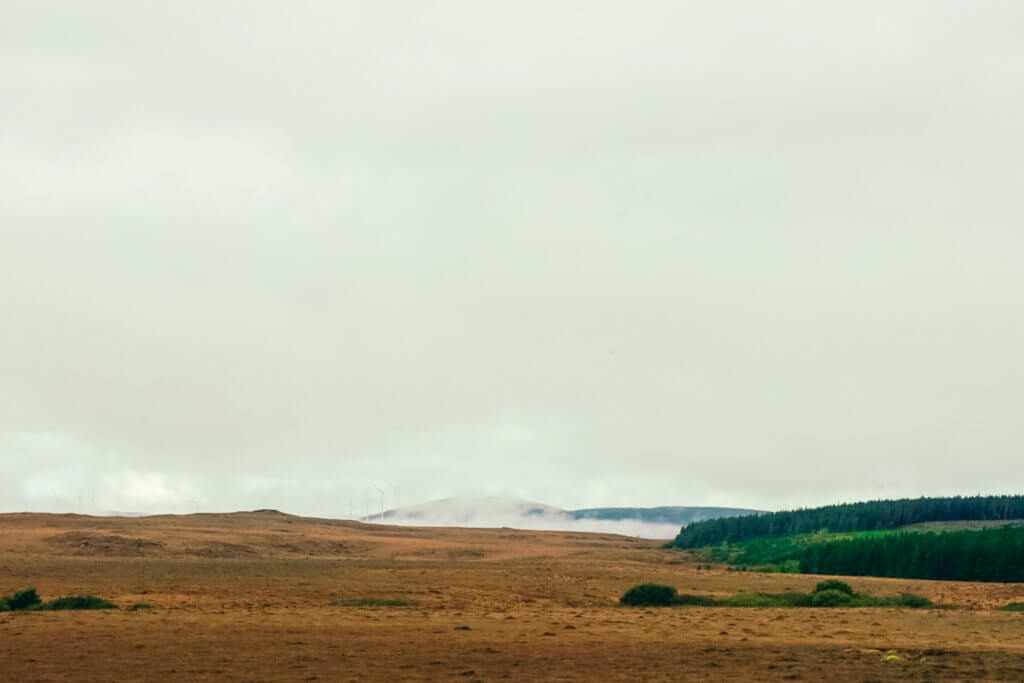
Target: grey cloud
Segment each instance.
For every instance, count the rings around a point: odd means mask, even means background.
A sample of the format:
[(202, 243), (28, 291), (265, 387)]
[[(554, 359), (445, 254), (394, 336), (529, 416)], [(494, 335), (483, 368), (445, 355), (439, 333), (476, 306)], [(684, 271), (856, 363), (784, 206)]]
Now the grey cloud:
[(769, 508), (870, 496), (1011, 490), (1024, 484), (1016, 419), (1023, 396), (1020, 250), (1023, 55), (1017, 37), (1024, 11), (1005, 3), (748, 3), (444, 3), (217, 3), (5, 3), (0, 16), (0, 469), (16, 485), (0, 494), (1, 508), (69, 506), (81, 488), (100, 491), (98, 506), (140, 509), (270, 507), (323, 515), (372, 481), (390, 481), (425, 500), (466, 491), (513, 494), (566, 507), (614, 504), (714, 504)]

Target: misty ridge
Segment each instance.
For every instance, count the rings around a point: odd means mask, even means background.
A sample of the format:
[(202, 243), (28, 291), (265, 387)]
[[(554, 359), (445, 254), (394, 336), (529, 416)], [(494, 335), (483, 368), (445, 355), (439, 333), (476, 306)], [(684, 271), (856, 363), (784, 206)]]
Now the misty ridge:
[(761, 511), (741, 508), (671, 506), (645, 508), (637, 507), (607, 507), (570, 510), (508, 496), (484, 496), (480, 497), (454, 497), (393, 509), (388, 509), (359, 517), (366, 522), (413, 526), (504, 528), (531, 530), (606, 533), (650, 539), (670, 539), (678, 535), (680, 527), (696, 521), (757, 513)]

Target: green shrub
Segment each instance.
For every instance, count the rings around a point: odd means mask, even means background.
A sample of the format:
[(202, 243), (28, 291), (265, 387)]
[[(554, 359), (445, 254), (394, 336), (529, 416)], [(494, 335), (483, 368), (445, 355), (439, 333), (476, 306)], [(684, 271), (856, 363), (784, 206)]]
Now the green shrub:
[(815, 594), (829, 590), (835, 590), (845, 593), (850, 596), (856, 595), (855, 594), (851, 586), (845, 582), (833, 579), (829, 579), (818, 583), (814, 590)]
[(12, 596), (5, 597), (11, 611), (29, 609), (39, 604), (41, 601), (34, 587), (14, 593)]
[(899, 597), (900, 605), (903, 606), (913, 608), (922, 608), (929, 607), (933, 605), (932, 601), (925, 597), (910, 593), (902, 593)]
[(108, 609), (116, 609), (116, 605), (106, 600), (90, 595), (75, 596), (59, 598), (46, 603), (41, 604), (34, 608), (40, 610), (58, 611), (65, 610), (85, 610)]
[(673, 587), (657, 584), (647, 583), (631, 587), (620, 599), (620, 604), (630, 606), (670, 606), (677, 603), (677, 590)]
[(1005, 611), (1020, 612), (1024, 612), (1024, 602), (1012, 602), (998, 609)]
[(106, 609), (116, 608), (116, 605), (98, 597), (86, 595), (59, 598), (43, 604), (34, 587), (0, 598), (0, 611), (45, 610), (73, 610)]
[(688, 594), (678, 594), (673, 604), (684, 606), (716, 606), (721, 604), (721, 602), (711, 597)]
[(814, 607), (835, 607), (849, 603), (852, 599), (851, 595), (842, 591), (834, 589), (825, 589), (827, 590), (817, 591), (811, 595), (811, 605)]
[(811, 607), (811, 596), (803, 593), (782, 593), (778, 594), (758, 593), (738, 594), (726, 599), (723, 604), (732, 607)]
[(334, 604), (338, 606), (351, 607), (414, 607), (419, 604), (415, 601), (393, 598), (356, 598), (354, 599), (338, 599)]

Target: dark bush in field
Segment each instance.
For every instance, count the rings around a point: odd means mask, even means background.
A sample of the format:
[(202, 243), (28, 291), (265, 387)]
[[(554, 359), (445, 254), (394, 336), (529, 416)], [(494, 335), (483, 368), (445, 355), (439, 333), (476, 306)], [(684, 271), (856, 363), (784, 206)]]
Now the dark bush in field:
[(670, 606), (676, 604), (677, 597), (677, 590), (673, 587), (657, 584), (647, 583), (631, 587), (620, 599), (620, 604), (630, 606)]
[(17, 592), (12, 595), (5, 598), (11, 611), (28, 609), (40, 603), (41, 601), (35, 589), (30, 588), (25, 590)]
[(929, 607), (933, 605), (932, 601), (924, 597), (909, 593), (903, 593), (898, 598), (900, 606), (903, 606), (913, 608), (922, 608)]
[(842, 591), (833, 589), (828, 589), (822, 591), (813, 593), (811, 597), (811, 605), (814, 607), (835, 607), (849, 603), (852, 599), (851, 595)]
[(34, 588), (30, 588), (13, 594), (14, 595), (0, 597), (0, 611), (78, 610), (101, 609), (111, 609), (117, 607), (113, 603), (91, 595), (85, 595), (59, 598), (49, 602), (43, 603)]
[(814, 593), (820, 593), (829, 590), (833, 590), (841, 592), (851, 596), (855, 595), (855, 594), (851, 586), (845, 582), (832, 579), (819, 582), (815, 588)]
[[(630, 589), (620, 599), (621, 605), (650, 607), (673, 606), (711, 606), (754, 608), (803, 608), (860, 607), (893, 608), (897, 607), (918, 608), (932, 607), (933, 603), (925, 597), (907, 593), (896, 596), (873, 596), (854, 593), (848, 585), (839, 581), (828, 581), (820, 583), (814, 593), (742, 593), (723, 598), (686, 594), (678, 594), (674, 588), (657, 584), (641, 584)], [(1024, 603), (1014, 603), (1023, 609)]]
[(63, 610), (84, 610), (107, 609), (116, 609), (116, 605), (104, 599), (89, 595), (76, 596), (59, 598), (49, 602), (38, 605), (35, 609), (56, 611)]

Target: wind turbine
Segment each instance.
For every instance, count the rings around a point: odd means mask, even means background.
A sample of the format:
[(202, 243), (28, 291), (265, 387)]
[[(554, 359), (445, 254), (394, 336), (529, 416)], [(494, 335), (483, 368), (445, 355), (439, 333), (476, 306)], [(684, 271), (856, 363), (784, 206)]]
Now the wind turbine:
[(380, 496), (381, 508), (380, 517), (380, 521), (383, 522), (384, 520), (384, 491), (375, 484), (371, 483), (372, 487), (377, 490)]

